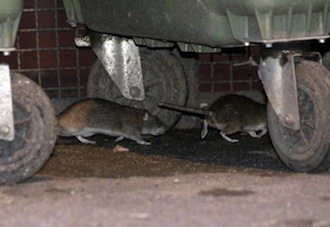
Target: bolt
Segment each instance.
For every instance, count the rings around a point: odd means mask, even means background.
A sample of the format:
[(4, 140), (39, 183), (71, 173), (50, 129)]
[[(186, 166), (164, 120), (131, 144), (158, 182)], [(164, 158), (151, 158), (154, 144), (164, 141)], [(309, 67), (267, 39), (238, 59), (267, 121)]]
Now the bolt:
[(4, 51), (3, 54), (5, 56), (9, 56), (10, 54), (10, 52), (8, 51)]
[(318, 40), (320, 44), (321, 42), (322, 44), (325, 43), (325, 39), (320, 39)]
[(3, 134), (5, 136), (9, 134), (10, 130), (10, 128), (6, 126), (3, 126), (0, 130), (0, 134)]
[(139, 88), (135, 86), (131, 87), (130, 88), (130, 95), (133, 97), (138, 97), (139, 96), (141, 92)]
[(249, 42), (245, 42), (244, 45), (245, 46), (247, 47), (251, 45), (250, 44)]
[(267, 43), (265, 44), (266, 48), (272, 48), (272, 43)]
[(291, 121), (289, 116), (287, 115), (285, 115), (284, 120), (285, 122), (289, 123)]
[(71, 27), (75, 28), (76, 26), (77, 28), (77, 23), (73, 21), (67, 21)]
[(285, 115), (283, 120), (285, 121), (283, 122), (286, 126), (290, 127), (294, 126), (294, 123), (289, 115)]

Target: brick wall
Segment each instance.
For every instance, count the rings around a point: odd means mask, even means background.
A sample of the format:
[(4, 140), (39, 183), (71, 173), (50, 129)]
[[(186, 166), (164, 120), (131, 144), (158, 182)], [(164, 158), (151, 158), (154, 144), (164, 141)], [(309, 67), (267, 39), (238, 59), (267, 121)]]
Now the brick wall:
[[(262, 90), (262, 86), (261, 82), (258, 77), (257, 68), (250, 65), (243, 65), (237, 66), (234, 64), (245, 62), (249, 59), (247, 54), (199, 54), (199, 62), (200, 84), (199, 88), (200, 92), (230, 92), (258, 90)], [(257, 51), (257, 48), (253, 47), (248, 50), (252, 50), (253, 53)]]
[(9, 57), (0, 56), (0, 62), (4, 62), (9, 63), (12, 70), (23, 74), (38, 83), (46, 92), (51, 98), (70, 97), (82, 97), (86, 95), (86, 83), (89, 71), (95, 59), (92, 49), (76, 48), (73, 40), (75, 33), (80, 31), (70, 27), (66, 21), (66, 17), (63, 4), (61, 0), (24, 0), (24, 10), (22, 15), (16, 42), (16, 46), (17, 50), (11, 53)]
[[(73, 41), (75, 34), (81, 32), (81, 29), (74, 29), (69, 26), (67, 22), (62, 0), (24, 0), (24, 9), (17, 37), (16, 44), (17, 50), (13, 52), (7, 57), (0, 55), (0, 62), (4, 62), (9, 63), (12, 70), (23, 74), (38, 83), (46, 92), (51, 98), (74, 97), (84, 97), (86, 94), (86, 84), (89, 71), (96, 58), (93, 52), (90, 48), (77, 48)], [(259, 90), (262, 88), (256, 72), (256, 68), (247, 65), (243, 66), (234, 66), (235, 63), (247, 60), (247, 55), (241, 55), (199, 54), (200, 82), (200, 91), (205, 92)]]

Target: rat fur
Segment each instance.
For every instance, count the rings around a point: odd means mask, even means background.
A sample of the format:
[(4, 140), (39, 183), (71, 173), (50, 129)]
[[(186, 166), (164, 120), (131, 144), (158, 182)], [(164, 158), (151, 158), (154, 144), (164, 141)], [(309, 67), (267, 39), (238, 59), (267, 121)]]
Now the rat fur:
[(153, 116), (147, 111), (125, 106), (106, 100), (95, 98), (89, 98), (77, 102), (70, 106), (58, 116), (58, 135), (63, 136), (74, 136), (83, 143), (90, 143), (94, 144), (96, 142), (83, 138), (98, 134), (102, 134), (117, 137), (116, 142), (117, 142), (125, 138), (135, 141), (139, 144), (145, 145), (149, 145), (152, 143), (145, 141), (142, 137), (142, 135), (160, 135), (166, 132), (166, 127), (161, 120), (154, 116)]
[(253, 137), (260, 138), (267, 133), (267, 125), (266, 110), (265, 106), (245, 96), (233, 94), (229, 94), (221, 97), (212, 104), (208, 110), (190, 107), (184, 107), (166, 103), (160, 103), (158, 106), (195, 115), (201, 116), (203, 119), (203, 128), (201, 134), (201, 138), (204, 139), (208, 133), (208, 126), (214, 127), (220, 131), (220, 135), (226, 140), (230, 142), (238, 142), (238, 140), (230, 138), (228, 135), (238, 132), (246, 132)]

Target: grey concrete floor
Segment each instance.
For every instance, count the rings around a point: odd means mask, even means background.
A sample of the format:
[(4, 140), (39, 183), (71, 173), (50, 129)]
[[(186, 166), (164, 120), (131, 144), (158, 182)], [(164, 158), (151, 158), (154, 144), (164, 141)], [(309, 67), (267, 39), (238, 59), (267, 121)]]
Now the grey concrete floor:
[(254, 139), (244, 135), (234, 135), (241, 140), (239, 144), (230, 144), (220, 139), (218, 133), (214, 131), (203, 141), (199, 140), (199, 130), (190, 130), (186, 131), (173, 131), (161, 137), (150, 138), (152, 146), (141, 146), (127, 140), (122, 141), (120, 145), (129, 148), (129, 152), (112, 152), (115, 145), (113, 137), (98, 136), (91, 138), (97, 141), (97, 145), (82, 145), (74, 138), (59, 138), (53, 154), (42, 170), (35, 176), (20, 184), (0, 187), (0, 226), (207, 226), (249, 226), (264, 227), (287, 226), (291, 227), (310, 226), (330, 226), (330, 172), (315, 174), (296, 173), (288, 170), (280, 161), (275, 154), (267, 136), (261, 139)]

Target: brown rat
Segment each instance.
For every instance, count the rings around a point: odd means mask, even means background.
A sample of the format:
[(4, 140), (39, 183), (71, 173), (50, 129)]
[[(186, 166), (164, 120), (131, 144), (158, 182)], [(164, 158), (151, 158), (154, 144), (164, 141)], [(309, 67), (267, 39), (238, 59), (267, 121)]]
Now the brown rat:
[(151, 143), (143, 140), (142, 135), (160, 135), (166, 132), (166, 126), (156, 117), (147, 112), (147, 111), (125, 106), (105, 100), (96, 98), (89, 98), (77, 102), (70, 106), (58, 116), (58, 134), (61, 136), (74, 136), (83, 143), (95, 143), (95, 141), (91, 141), (85, 138), (96, 134), (102, 134), (117, 137), (116, 142), (117, 142), (125, 138), (133, 140), (140, 144), (146, 145), (150, 145)]
[[(245, 96), (233, 94), (229, 94), (221, 97), (212, 104), (208, 110), (189, 107), (182, 107), (165, 103), (160, 103), (159, 106), (175, 110), (203, 116), (203, 128), (201, 134), (201, 138), (205, 138), (208, 133), (208, 126), (210, 126), (220, 130), (220, 135), (226, 140), (230, 142), (238, 142), (238, 139), (232, 139), (226, 135), (238, 132), (246, 132), (253, 137), (260, 138), (267, 133), (267, 127), (266, 110), (265, 106)], [(260, 134), (256, 133), (260, 131)]]

